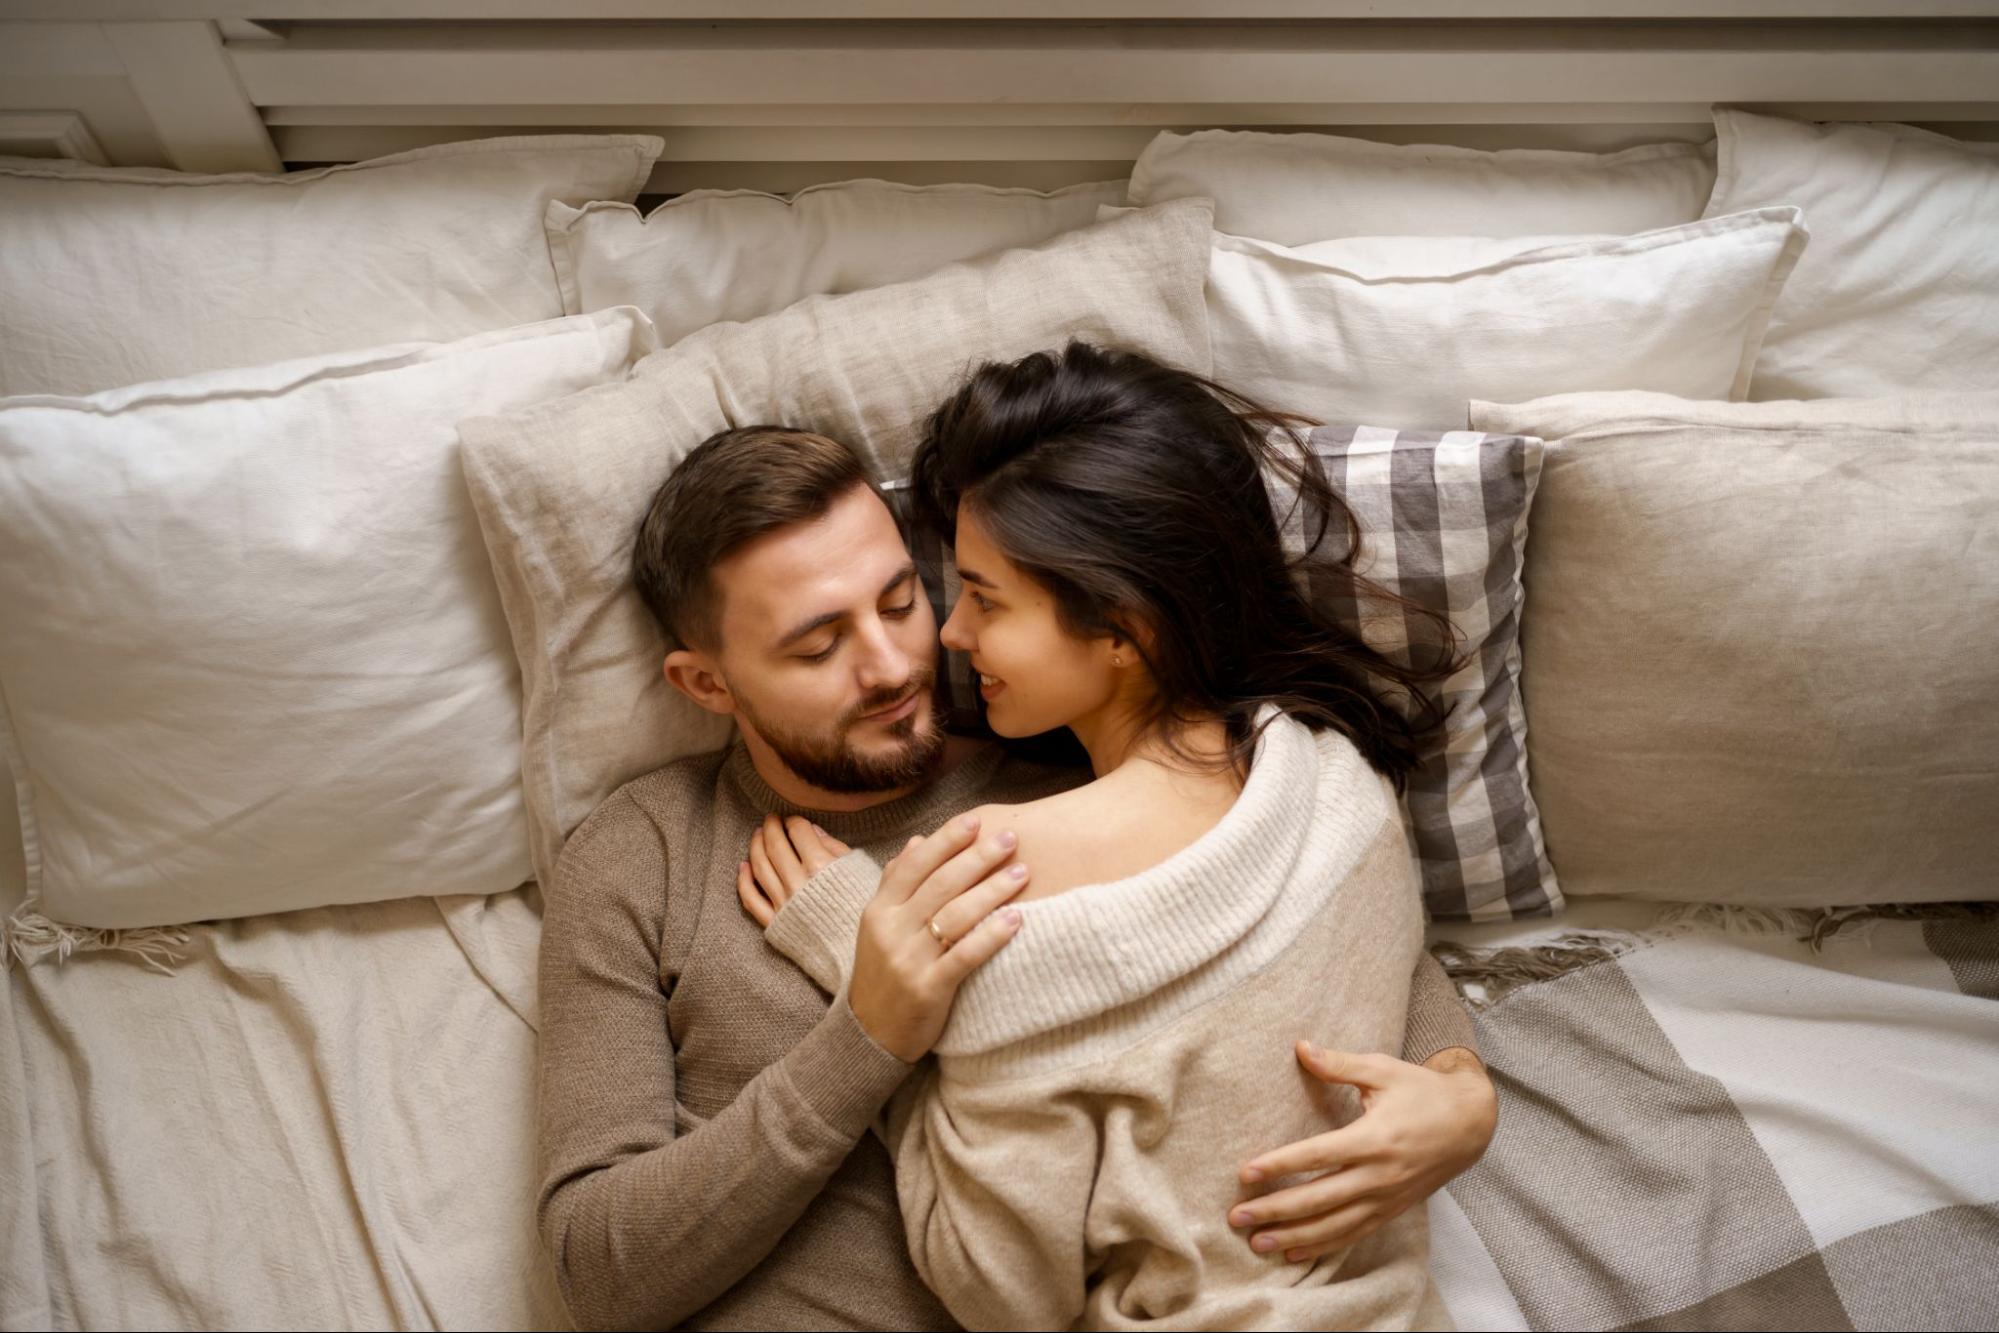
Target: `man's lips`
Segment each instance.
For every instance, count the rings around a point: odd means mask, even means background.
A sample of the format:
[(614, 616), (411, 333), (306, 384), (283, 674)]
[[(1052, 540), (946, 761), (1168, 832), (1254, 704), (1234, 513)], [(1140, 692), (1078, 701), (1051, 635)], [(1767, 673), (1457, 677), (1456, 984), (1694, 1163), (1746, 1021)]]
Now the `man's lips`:
[(901, 701), (881, 711), (862, 715), (861, 721), (896, 721), (914, 711), (915, 704), (921, 691), (913, 691)]

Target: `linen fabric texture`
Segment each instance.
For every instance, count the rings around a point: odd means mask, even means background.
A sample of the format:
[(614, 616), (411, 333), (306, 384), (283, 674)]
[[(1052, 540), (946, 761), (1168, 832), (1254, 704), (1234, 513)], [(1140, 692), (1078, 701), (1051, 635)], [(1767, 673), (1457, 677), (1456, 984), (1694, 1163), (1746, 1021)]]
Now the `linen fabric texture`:
[(1516, 405), (1472, 404), (1479, 428), (1548, 440), (1527, 552), (1521, 686), (1533, 723), (1528, 752), (1548, 850), (1566, 893), (1794, 907), (1992, 898), (1999, 868), (1999, 670), (1991, 649), (1999, 592), (1999, 394), (1933, 395), (1897, 399), (1721, 404), (1642, 394), (1580, 394)]
[(1611, 153), (1534, 149), (1481, 150), (1438, 144), (1395, 145), (1329, 134), (1209, 130), (1191, 133), (1161, 132), (1135, 162), (1128, 201), (1137, 206), (1197, 195), (1214, 199), (1219, 231), (1291, 246), (1351, 236), (1626, 234), (1673, 226), (1699, 219), (1715, 183), (1715, 145), (1673, 142), (1642, 145)]
[(1999, 390), (1999, 157), (1993, 145), (1976, 145), (1898, 124), (1815, 124), (1719, 107), (1715, 112), (1721, 167), (1708, 217), (1780, 203), (1802, 207), (1814, 238), (1776, 306), (1769, 332), (1757, 356), (1749, 397), (1756, 400), (1831, 397), (1863, 398), (1911, 393)]
[(649, 135), (550, 135), (494, 138), (429, 147), (362, 162), (290, 174), (201, 174), (0, 157), (0, 394), (85, 394), (129, 384), (399, 342), (452, 340), (564, 314), (542, 217), (551, 201), (630, 200), (644, 183), (663, 141)]
[(528, 404), (619, 379), (655, 343), (645, 318), (629, 307), (437, 344), (407, 344), (217, 372), (75, 398), (21, 395), (0, 403), (0, 743), (16, 782), (29, 890), (48, 919), (90, 928), (145, 927), (407, 895), (495, 893), (532, 877), (519, 779), (520, 701), (507, 627), (458, 462), (458, 417)]
[(566, 314), (628, 304), (644, 309), (667, 345), (711, 323), (758, 318), (815, 295), (847, 293), (916, 279), (944, 266), (1008, 249), (1032, 246), (1095, 221), (1098, 205), (1124, 203), (1124, 182), (1089, 183), (1051, 192), (962, 184), (917, 187), (873, 179), (811, 186), (787, 198), (761, 192), (700, 190), (677, 196), (645, 214), (628, 204), (608, 199), (576, 207), (561, 199), (549, 203), (544, 223)]

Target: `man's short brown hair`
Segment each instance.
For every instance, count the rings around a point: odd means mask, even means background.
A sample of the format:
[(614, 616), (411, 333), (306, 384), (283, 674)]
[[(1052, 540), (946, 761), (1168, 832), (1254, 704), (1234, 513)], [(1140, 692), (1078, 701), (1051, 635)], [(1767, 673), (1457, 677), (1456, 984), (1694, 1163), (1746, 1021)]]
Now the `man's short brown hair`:
[(817, 433), (764, 424), (722, 431), (701, 443), (673, 470), (655, 493), (637, 531), (633, 561), (635, 585), (672, 647), (718, 648), (720, 602), (712, 577), (713, 567), (743, 545), (781, 527), (818, 518), (854, 486), (872, 484), (864, 465), (850, 447)]

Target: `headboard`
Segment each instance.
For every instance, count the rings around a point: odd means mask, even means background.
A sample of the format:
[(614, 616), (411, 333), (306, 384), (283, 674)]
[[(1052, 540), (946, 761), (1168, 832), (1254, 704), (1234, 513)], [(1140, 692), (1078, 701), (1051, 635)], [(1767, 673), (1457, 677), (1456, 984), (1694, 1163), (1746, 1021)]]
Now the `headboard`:
[(784, 192), (818, 181), (870, 175), (921, 184), (954, 179), (1043, 188), (1120, 176), (1160, 128), (1316, 128), (1392, 141), (1608, 149), (1664, 138), (1708, 138), (1714, 101), (1812, 118), (1906, 120), (1963, 138), (1999, 140), (1999, 0), (1010, 0), (43, 0), (0, 0), (0, 151), (206, 171), (257, 170), (354, 160), (453, 139), (525, 132), (643, 129), (668, 144), (647, 192), (739, 186)]

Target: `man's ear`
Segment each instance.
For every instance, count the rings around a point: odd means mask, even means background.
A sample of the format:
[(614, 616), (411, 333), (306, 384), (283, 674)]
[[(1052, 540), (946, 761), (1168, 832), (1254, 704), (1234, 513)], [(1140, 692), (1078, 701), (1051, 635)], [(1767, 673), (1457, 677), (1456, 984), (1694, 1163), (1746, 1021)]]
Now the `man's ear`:
[(703, 709), (721, 715), (733, 715), (736, 710), (733, 694), (714, 663), (703, 651), (690, 649), (678, 649), (667, 653), (663, 663), (663, 674), (670, 684)]

